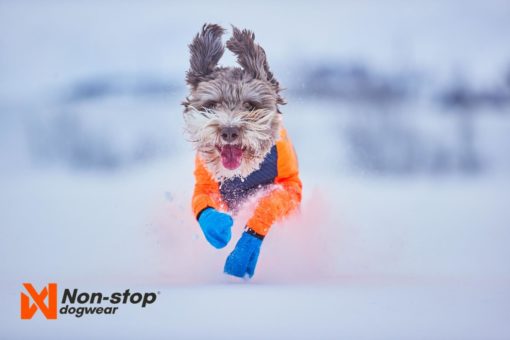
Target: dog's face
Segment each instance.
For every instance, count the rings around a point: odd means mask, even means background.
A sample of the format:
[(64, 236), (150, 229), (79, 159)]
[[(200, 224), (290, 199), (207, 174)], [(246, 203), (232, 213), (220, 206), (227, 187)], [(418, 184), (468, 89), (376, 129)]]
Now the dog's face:
[(184, 111), (185, 127), (191, 141), (215, 178), (221, 180), (236, 176), (245, 177), (257, 169), (278, 138), (281, 121), (278, 105), (285, 103), (279, 93), (279, 84), (269, 69), (264, 50), (254, 42), (254, 34), (247, 30), (241, 31), (233, 26), (233, 34), (225, 46), (234, 53), (241, 67), (218, 67), (217, 64), (224, 51), (224, 46), (221, 40), (224, 29), (217, 25), (204, 25), (201, 32), (197, 34), (190, 45), (190, 68), (185, 78), (190, 88), (190, 94), (183, 103)]

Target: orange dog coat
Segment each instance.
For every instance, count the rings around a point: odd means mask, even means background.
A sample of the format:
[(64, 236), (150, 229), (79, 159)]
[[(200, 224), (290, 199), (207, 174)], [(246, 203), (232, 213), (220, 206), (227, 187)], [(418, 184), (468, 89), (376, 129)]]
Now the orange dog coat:
[(302, 185), (299, 175), (297, 158), (291, 142), (287, 135), (286, 131), (282, 128), (280, 132), (280, 137), (267, 155), (259, 168), (244, 179), (238, 178), (228, 179), (220, 183), (214, 179), (197, 153), (195, 163), (195, 186), (192, 201), (192, 209), (197, 218), (203, 209), (210, 207), (219, 210), (232, 210), (249, 196), (264, 187), (269, 189), (259, 200), (251, 217), (247, 222), (247, 226), (260, 235), (266, 235), (274, 222), (286, 216), (299, 206), (301, 201)]

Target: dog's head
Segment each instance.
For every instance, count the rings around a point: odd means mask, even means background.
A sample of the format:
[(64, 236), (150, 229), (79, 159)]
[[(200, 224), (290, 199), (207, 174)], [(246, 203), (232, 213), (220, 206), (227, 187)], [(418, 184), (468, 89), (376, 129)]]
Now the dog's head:
[(185, 128), (191, 141), (214, 176), (220, 180), (236, 176), (245, 177), (257, 169), (278, 138), (281, 121), (278, 105), (285, 103), (280, 94), (280, 87), (269, 68), (264, 49), (254, 42), (255, 35), (250, 31), (233, 28), (232, 36), (226, 43), (226, 47), (237, 56), (237, 61), (241, 67), (218, 67), (217, 63), (224, 53), (224, 47), (221, 38), (225, 30), (216, 24), (203, 25), (202, 31), (197, 34), (189, 46), (191, 55), (190, 60), (190, 68), (186, 75), (186, 80), (190, 88), (190, 94), (183, 103), (184, 109)]

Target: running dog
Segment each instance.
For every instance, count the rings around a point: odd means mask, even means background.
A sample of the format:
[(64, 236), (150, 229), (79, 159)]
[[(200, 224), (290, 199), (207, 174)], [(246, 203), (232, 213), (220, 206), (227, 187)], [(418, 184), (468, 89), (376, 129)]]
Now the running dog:
[(239, 277), (253, 277), (263, 239), (273, 223), (287, 216), (299, 207), (301, 200), (302, 185), (299, 175), (297, 157), (283, 124), (279, 106), (285, 104), (279, 83), (270, 70), (264, 49), (255, 42), (255, 35), (251, 31), (232, 28), (232, 35), (225, 46), (236, 55), (239, 67), (223, 67), (217, 65), (226, 48), (221, 39), (226, 30), (216, 24), (205, 24), (189, 45), (190, 55), (190, 66), (185, 78), (191, 92), (183, 102), (185, 127), (189, 140), (196, 150), (195, 169), (195, 185), (192, 200), (192, 208), (207, 241), (218, 249), (225, 247), (230, 240), (233, 220), (241, 204), (251, 197), (256, 197), (256, 205), (235, 248), (227, 258), (224, 268), (225, 273)]

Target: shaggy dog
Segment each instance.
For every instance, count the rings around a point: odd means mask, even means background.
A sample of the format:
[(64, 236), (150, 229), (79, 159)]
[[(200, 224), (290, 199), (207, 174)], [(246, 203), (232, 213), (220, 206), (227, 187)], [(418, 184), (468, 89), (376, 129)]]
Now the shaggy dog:
[(281, 96), (279, 83), (269, 68), (265, 52), (254, 40), (256, 36), (250, 31), (233, 28), (232, 36), (226, 43), (226, 47), (237, 56), (237, 62), (242, 67), (221, 67), (217, 65), (224, 52), (224, 45), (221, 38), (225, 30), (216, 24), (206, 24), (189, 45), (190, 53), (190, 68), (186, 75), (186, 81), (190, 88), (190, 93), (183, 103), (184, 109), (185, 131), (197, 152), (195, 163), (195, 188), (192, 201), (193, 211), (207, 240), (216, 248), (223, 248), (231, 240), (232, 215), (248, 197), (257, 197), (257, 204), (236, 247), (228, 257), (224, 269), (225, 273), (240, 277), (253, 276), (262, 241), (273, 223), (286, 216), (300, 205), (302, 185), (299, 177), (297, 159), (292, 145), (282, 124), (282, 115), (278, 107), (286, 103)]

